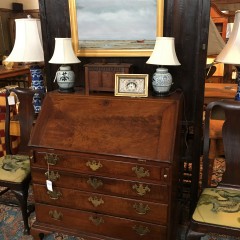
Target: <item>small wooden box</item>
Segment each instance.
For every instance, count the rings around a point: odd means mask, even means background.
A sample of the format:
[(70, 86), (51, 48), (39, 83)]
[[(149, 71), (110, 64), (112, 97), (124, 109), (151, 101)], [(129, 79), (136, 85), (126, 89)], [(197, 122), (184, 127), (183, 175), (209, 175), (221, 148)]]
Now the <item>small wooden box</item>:
[(86, 64), (84, 65), (85, 69), (85, 92), (88, 96), (90, 91), (99, 91), (114, 92), (115, 74), (118, 73), (126, 73), (126, 74), (130, 73), (130, 68), (133, 64), (123, 63), (89, 63), (91, 64)]

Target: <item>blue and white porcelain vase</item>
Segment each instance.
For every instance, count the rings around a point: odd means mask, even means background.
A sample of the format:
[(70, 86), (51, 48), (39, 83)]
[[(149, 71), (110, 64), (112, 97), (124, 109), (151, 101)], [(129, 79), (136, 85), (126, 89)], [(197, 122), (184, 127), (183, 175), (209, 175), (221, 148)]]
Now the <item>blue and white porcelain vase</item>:
[[(44, 79), (42, 69), (40, 66), (36, 65), (30, 67), (30, 71), (32, 80), (32, 89), (37, 90), (42, 90), (40, 91), (45, 92)], [(33, 97), (33, 104), (35, 113), (39, 113), (41, 109), (41, 99), (39, 95), (39, 94), (35, 93)]]
[(59, 91), (62, 92), (73, 92), (74, 90), (75, 75), (73, 71), (72, 71), (70, 66), (64, 65), (62, 65), (57, 72), (56, 75), (57, 82), (59, 87)]
[(153, 89), (155, 94), (158, 95), (166, 95), (168, 94), (172, 84), (172, 77), (170, 73), (169, 73), (167, 68), (157, 68), (155, 73), (153, 74), (152, 83)]

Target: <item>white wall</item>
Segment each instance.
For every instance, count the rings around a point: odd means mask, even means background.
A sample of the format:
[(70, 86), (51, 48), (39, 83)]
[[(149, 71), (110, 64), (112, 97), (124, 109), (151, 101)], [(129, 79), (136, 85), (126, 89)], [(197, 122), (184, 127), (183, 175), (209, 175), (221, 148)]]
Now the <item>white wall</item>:
[(12, 5), (13, 1), (15, 3), (22, 3), (23, 5), (23, 9), (26, 10), (31, 9), (31, 10), (35, 9), (39, 9), (39, 7), (38, 0), (0, 0), (0, 8), (12, 9)]

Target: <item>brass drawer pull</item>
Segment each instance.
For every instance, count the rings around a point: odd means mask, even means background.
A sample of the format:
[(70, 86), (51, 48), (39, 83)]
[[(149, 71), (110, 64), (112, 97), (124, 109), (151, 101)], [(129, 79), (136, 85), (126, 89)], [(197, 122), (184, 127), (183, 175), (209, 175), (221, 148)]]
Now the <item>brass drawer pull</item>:
[(47, 179), (53, 182), (59, 180), (60, 178), (60, 174), (57, 172), (52, 171), (48, 172), (45, 172), (45, 177), (46, 175)]
[(62, 196), (61, 192), (59, 191), (54, 191), (56, 190), (52, 191), (47, 191), (48, 196), (49, 194), (50, 199), (57, 200)]
[(133, 190), (136, 190), (138, 195), (143, 196), (148, 192), (150, 192), (150, 189), (147, 184), (144, 188), (143, 184), (139, 184), (139, 186), (136, 184), (135, 183), (132, 187)]
[(104, 204), (104, 202), (102, 198), (99, 198), (95, 196), (94, 197), (90, 197), (89, 196), (88, 201), (92, 203), (94, 207), (97, 207), (101, 205), (102, 204)]
[(133, 206), (133, 207), (139, 215), (146, 215), (147, 213), (150, 209), (148, 205), (144, 205), (143, 203), (135, 203)]
[(102, 217), (92, 216), (90, 216), (89, 219), (94, 225), (98, 226), (103, 223), (104, 223), (104, 221)]
[(87, 182), (87, 183), (95, 189), (99, 188), (99, 187), (103, 186), (103, 182), (102, 181), (97, 179), (98, 178), (89, 178)]
[(143, 236), (150, 232), (149, 228), (147, 227), (145, 227), (141, 225), (136, 226), (136, 224), (133, 228), (138, 235)]
[(47, 153), (46, 154), (44, 158), (47, 162), (48, 165), (56, 165), (57, 163), (58, 160), (59, 162), (59, 156), (57, 154)]
[(102, 166), (103, 165), (99, 162), (96, 162), (95, 160), (91, 161), (88, 161), (86, 164), (86, 166), (90, 167), (91, 170), (95, 171), (101, 168)]
[(136, 166), (132, 168), (132, 170), (136, 175), (139, 179), (140, 178), (149, 177), (150, 176), (149, 171), (150, 170), (145, 170), (144, 167), (140, 167)]
[(49, 215), (50, 215), (52, 219), (60, 221), (62, 221), (63, 215), (61, 212), (57, 212), (56, 210), (52, 211), (53, 210), (49, 211)]

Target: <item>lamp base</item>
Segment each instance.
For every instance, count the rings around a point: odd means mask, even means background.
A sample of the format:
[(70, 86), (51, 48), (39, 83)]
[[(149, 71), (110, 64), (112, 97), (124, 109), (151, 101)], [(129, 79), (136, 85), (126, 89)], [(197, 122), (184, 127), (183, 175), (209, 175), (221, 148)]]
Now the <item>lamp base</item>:
[(74, 88), (62, 89), (64, 88), (60, 88), (59, 87), (58, 92), (63, 93), (70, 93), (75, 92)]
[[(39, 90), (45, 93), (46, 91), (44, 84), (44, 80), (42, 67), (38, 65), (32, 65), (31, 67), (30, 65), (30, 70), (32, 81), (32, 83), (31, 88), (34, 90)], [(41, 110), (41, 104), (42, 106), (41, 98), (37, 92), (33, 97), (33, 105), (35, 113), (38, 114)]]
[(153, 95), (152, 93), (153, 96), (164, 97), (168, 96), (171, 94), (168, 92), (159, 92), (153, 91)]
[(164, 68), (160, 67), (158, 68), (157, 68), (155, 73), (153, 74), (152, 81), (152, 85), (155, 97), (156, 96), (168, 96), (170, 88), (171, 88), (172, 82), (172, 77), (170, 73), (169, 73), (167, 68)]
[(56, 77), (59, 88), (59, 92), (70, 93), (70, 92), (74, 92), (74, 88), (75, 76), (74, 72), (72, 71), (70, 66), (66, 65), (61, 65), (59, 69), (56, 74)]
[(236, 66), (237, 72), (237, 81), (238, 85), (237, 88), (237, 92), (235, 96), (235, 100), (238, 101), (240, 101), (240, 66)]

